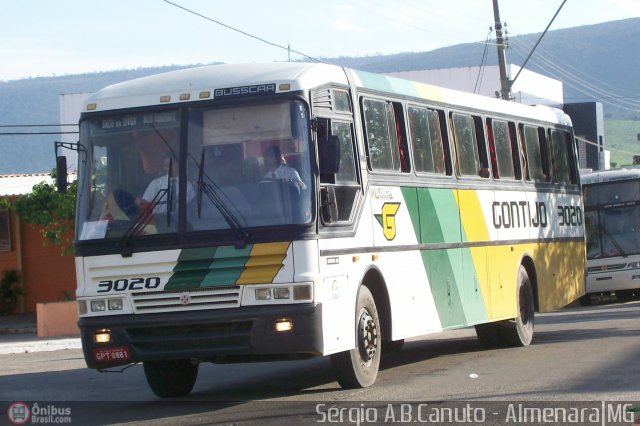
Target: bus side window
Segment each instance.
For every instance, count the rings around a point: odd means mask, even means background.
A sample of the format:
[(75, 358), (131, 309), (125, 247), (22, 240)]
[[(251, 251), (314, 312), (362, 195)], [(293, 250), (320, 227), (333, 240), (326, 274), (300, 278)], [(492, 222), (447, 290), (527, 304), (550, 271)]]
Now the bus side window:
[(356, 158), (353, 140), (353, 128), (352, 123), (318, 118), (317, 123), (317, 142), (319, 146), (327, 141), (330, 135), (338, 138), (340, 155), (339, 170), (334, 174), (321, 174), (320, 179), (322, 193), (333, 194), (325, 201), (334, 204), (330, 208), (324, 208), (322, 212), (331, 213), (322, 215), (325, 224), (349, 221), (360, 189), (359, 179), (356, 167)]
[(498, 120), (488, 119), (487, 130), (494, 178), (520, 179), (520, 175), (517, 144), (514, 139), (515, 133), (514, 124), (509, 122)]
[(577, 179), (575, 175), (575, 165), (573, 161), (572, 162), (573, 154), (570, 133), (553, 129), (552, 128), (550, 141), (551, 141), (553, 157), (554, 181), (558, 183), (577, 183)]
[(452, 113), (451, 116), (453, 126), (454, 140), (456, 146), (456, 150), (458, 166), (458, 172), (460, 176), (479, 176), (485, 178), (489, 178), (489, 168), (486, 150), (486, 146), (482, 126), (481, 119), (478, 117), (457, 113)]
[(399, 103), (393, 103), (381, 100), (363, 98), (362, 103), (363, 118), (365, 130), (367, 153), (370, 171), (387, 171), (408, 172), (410, 169), (408, 152), (401, 106)]
[(414, 158), (415, 168), (417, 173), (431, 173), (444, 174), (448, 171), (445, 162), (445, 152), (440, 118), (438, 112), (427, 108), (410, 106), (408, 109), (408, 124)]
[[(548, 169), (543, 166), (544, 162), (543, 161), (542, 150), (544, 146), (540, 139), (540, 134), (537, 127), (526, 125), (521, 125), (521, 131), (524, 141), (527, 169), (527, 180), (542, 182), (548, 181)], [(546, 139), (542, 141), (546, 143)]]

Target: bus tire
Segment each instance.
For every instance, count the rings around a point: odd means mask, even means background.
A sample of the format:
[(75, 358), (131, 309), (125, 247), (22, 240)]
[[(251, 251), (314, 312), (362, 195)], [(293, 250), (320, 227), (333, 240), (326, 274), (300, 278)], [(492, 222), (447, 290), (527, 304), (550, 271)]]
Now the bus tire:
[(505, 343), (510, 346), (519, 347), (529, 346), (533, 338), (534, 327), (535, 305), (532, 285), (526, 269), (521, 265), (518, 272), (518, 277), (516, 293), (517, 309), (518, 315), (514, 320), (508, 321), (500, 332)]
[(379, 368), (381, 355), (382, 337), (380, 333), (380, 323), (374, 299), (369, 289), (365, 286), (361, 286), (359, 292), (356, 313), (356, 347), (351, 350), (331, 355), (331, 363), (336, 379), (342, 388), (362, 388), (370, 386), (375, 382)]
[(145, 376), (149, 386), (155, 395), (162, 398), (186, 396), (190, 393), (194, 386), (198, 375), (199, 364), (193, 363), (189, 360), (173, 360), (169, 361), (145, 361), (143, 364)]

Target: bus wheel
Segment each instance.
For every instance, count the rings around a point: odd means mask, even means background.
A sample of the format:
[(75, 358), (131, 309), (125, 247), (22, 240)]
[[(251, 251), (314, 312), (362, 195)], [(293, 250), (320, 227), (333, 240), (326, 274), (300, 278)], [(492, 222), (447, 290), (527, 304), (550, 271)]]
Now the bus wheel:
[(513, 346), (529, 346), (532, 340), (534, 329), (534, 318), (535, 312), (534, 299), (532, 287), (529, 277), (524, 267), (520, 266), (518, 274), (517, 292), (517, 298), (518, 316), (513, 320), (507, 322), (501, 332), (503, 338), (506, 344)]
[(169, 361), (145, 361), (143, 364), (145, 375), (149, 386), (155, 395), (162, 398), (185, 396), (189, 394), (193, 388), (198, 374), (199, 364), (193, 363), (189, 360), (173, 360)]
[(358, 296), (356, 324), (356, 333), (357, 347), (351, 350), (331, 355), (331, 364), (338, 383), (344, 388), (361, 388), (371, 386), (375, 381), (379, 368), (381, 353), (382, 338), (380, 334), (380, 323), (375, 303), (370, 291), (366, 286), (361, 286)]

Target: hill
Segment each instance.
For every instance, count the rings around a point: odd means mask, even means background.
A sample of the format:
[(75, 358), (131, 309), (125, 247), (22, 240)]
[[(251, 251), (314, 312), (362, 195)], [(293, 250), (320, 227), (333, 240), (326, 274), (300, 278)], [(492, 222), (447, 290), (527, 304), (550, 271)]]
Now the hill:
[[(640, 17), (594, 25), (551, 31), (546, 35), (526, 68), (564, 81), (566, 102), (574, 102), (598, 100), (604, 103), (606, 117), (621, 119), (637, 119), (640, 115), (640, 81), (635, 74), (640, 65)], [(53, 124), (59, 122), (58, 94), (92, 92), (105, 86), (130, 79), (186, 67), (182, 66), (160, 67), (52, 77), (46, 77), (0, 82), (0, 125)], [(375, 72), (385, 72), (472, 66), (480, 65), (484, 49), (484, 43), (468, 43), (425, 52), (412, 52), (378, 56), (323, 58), (327, 62)], [(22, 135), (18, 136), (0, 136), (0, 174), (40, 172), (49, 172), (54, 165), (53, 141), (57, 139), (55, 135)], [(510, 38), (507, 60), (520, 66), (541, 34), (530, 34)], [(497, 64), (497, 55), (494, 48), (489, 46), (486, 64)], [(1, 127), (1, 132), (38, 131), (31, 128)]]

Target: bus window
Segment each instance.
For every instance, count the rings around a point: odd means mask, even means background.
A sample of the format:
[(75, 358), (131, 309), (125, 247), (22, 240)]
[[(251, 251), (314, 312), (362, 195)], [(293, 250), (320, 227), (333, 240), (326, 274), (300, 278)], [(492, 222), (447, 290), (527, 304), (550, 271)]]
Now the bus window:
[(369, 99), (363, 99), (362, 103), (368, 156), (369, 162), (369, 168), (374, 171), (401, 171), (400, 155), (396, 127), (396, 122), (393, 105), (384, 101)]
[(333, 90), (334, 106), (336, 112), (351, 113), (351, 103), (349, 94), (345, 91), (339, 90)]
[(519, 166), (517, 158), (517, 146), (513, 137), (515, 135), (511, 132), (510, 125), (514, 124), (505, 121), (488, 119), (489, 123), (487, 127), (489, 135), (489, 141), (490, 147), (493, 146), (490, 150), (492, 158), (492, 164), (494, 168), (494, 178), (505, 178), (512, 179), (519, 178)]
[(468, 115), (456, 113), (452, 113), (452, 121), (456, 147), (458, 166), (458, 172), (460, 176), (479, 176), (485, 178), (489, 178), (489, 169), (484, 140), (484, 134), (482, 130), (482, 125), (478, 126), (481, 122), (479, 118)]
[(551, 130), (551, 141), (553, 156), (553, 165), (554, 181), (558, 183), (577, 183), (577, 179), (575, 177), (575, 167), (572, 161), (570, 161), (572, 151), (570, 134), (567, 132), (556, 130)]
[(546, 137), (541, 140), (539, 128), (537, 127), (526, 125), (522, 125), (521, 129), (524, 141), (524, 145), (527, 165), (527, 179), (533, 181), (544, 182), (549, 181), (548, 162), (546, 159)]
[(409, 131), (412, 143), (414, 158), (416, 172), (421, 173), (421, 172), (445, 174), (446, 170), (441, 125), (438, 113), (439, 112), (425, 108), (412, 106), (408, 108), (408, 115)]
[(355, 204), (356, 197), (360, 189), (358, 176), (356, 171), (352, 124), (347, 122), (333, 121), (329, 124), (327, 119), (318, 118), (317, 135), (317, 141), (319, 146), (326, 141), (329, 135), (338, 137), (340, 149), (340, 162), (338, 172), (331, 175), (321, 174), (321, 186), (326, 189), (330, 186), (335, 198), (335, 210), (336, 217), (324, 218), (326, 223), (340, 222), (349, 221)]

